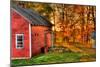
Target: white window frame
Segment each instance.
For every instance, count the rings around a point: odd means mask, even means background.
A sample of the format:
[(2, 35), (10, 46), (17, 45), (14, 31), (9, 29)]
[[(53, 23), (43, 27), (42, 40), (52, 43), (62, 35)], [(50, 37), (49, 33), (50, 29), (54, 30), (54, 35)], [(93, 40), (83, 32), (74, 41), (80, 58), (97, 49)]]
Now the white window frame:
[[(16, 34), (16, 49), (20, 49), (24, 48), (24, 34)], [(22, 43), (23, 47), (17, 47), (18, 43), (17, 38), (18, 36), (22, 36), (23, 38), (22, 37), (23, 45)]]

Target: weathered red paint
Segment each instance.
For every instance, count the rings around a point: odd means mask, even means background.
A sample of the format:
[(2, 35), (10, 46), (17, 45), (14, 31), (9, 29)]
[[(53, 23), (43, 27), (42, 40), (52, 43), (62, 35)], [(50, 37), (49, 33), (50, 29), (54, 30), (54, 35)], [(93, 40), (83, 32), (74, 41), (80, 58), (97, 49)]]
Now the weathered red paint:
[[(48, 27), (42, 26), (32, 26), (32, 54), (35, 55), (36, 55), (42, 52), (41, 49), (42, 48), (44, 48), (44, 52), (45, 50), (45, 49), (49, 47), (50, 47), (51, 43), (50, 37), (51, 39), (50, 33), (47, 33), (46, 30), (48, 30)], [(45, 39), (46, 41), (46, 48), (45, 46)], [(46, 35), (46, 40), (44, 36)], [(46, 51), (47, 53), (48, 48)], [(46, 33), (46, 34), (45, 35), (45, 33)]]
[[(20, 15), (13, 10), (12, 11), (12, 17), (11, 15), (12, 19), (11, 21), (13, 22), (11, 22), (12, 28), (11, 27), (12, 31), (12, 36), (11, 34), (12, 40), (12, 51), (11, 49), (12, 53), (12, 58), (26, 57), (29, 57), (29, 22)], [(16, 34), (22, 34), (23, 32), (24, 36), (24, 48), (22, 49), (16, 49)]]
[[(12, 40), (12, 51), (11, 49), (12, 53), (12, 58), (28, 57), (30, 57), (30, 48), (29, 47), (31, 46), (29, 45), (30, 43), (31, 42), (32, 49), (31, 47), (32, 53), (31, 51), (32, 55), (32, 56), (36, 55), (42, 52), (41, 49), (41, 48), (45, 48), (44, 49), (45, 54), (48, 50), (48, 49), (51, 45), (51, 35), (49, 31), (46, 31), (50, 28), (45, 26), (41, 26), (37, 25), (39, 26), (33, 25), (31, 25), (31, 39), (29, 39), (29, 21), (27, 21), (24, 17), (19, 14), (14, 10), (12, 10), (12, 17), (11, 15), (12, 19), (11, 22), (12, 29), (11, 27), (12, 32), (12, 36), (11, 34)], [(16, 41), (15, 37), (17, 37), (14, 35), (22, 33), (24, 34), (24, 48), (22, 49), (16, 49)], [(46, 38), (44, 37), (46, 34)], [(46, 42), (46, 46), (45, 44)]]

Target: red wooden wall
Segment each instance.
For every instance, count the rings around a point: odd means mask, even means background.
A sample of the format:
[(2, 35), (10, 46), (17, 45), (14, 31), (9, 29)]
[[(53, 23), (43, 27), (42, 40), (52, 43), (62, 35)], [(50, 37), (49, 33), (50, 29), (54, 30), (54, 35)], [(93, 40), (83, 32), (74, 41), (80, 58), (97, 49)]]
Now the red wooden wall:
[[(48, 30), (48, 27), (42, 26), (32, 26), (32, 55), (36, 55), (40, 53), (41, 53), (41, 48), (44, 47), (45, 41), (44, 36), (45, 30)], [(47, 48), (51, 46), (51, 34), (49, 33), (47, 34), (46, 35), (46, 42)]]
[[(12, 52), (11, 51), (12, 55), (11, 53), (12, 57), (12, 58), (16, 58), (25, 57), (29, 57), (30, 54), (28, 53), (30, 52), (29, 49), (29, 22), (26, 20), (20, 15), (16, 12), (14, 11), (16, 10), (12, 10), (11, 13), (12, 11), (11, 16), (12, 14), (11, 19), (12, 17), (11, 22), (11, 27), (12, 33), (11, 34), (12, 40), (11, 44), (12, 42), (12, 46), (11, 50)], [(16, 34), (24, 34), (24, 48), (20, 49), (16, 49), (16, 39), (15, 41), (16, 37)]]

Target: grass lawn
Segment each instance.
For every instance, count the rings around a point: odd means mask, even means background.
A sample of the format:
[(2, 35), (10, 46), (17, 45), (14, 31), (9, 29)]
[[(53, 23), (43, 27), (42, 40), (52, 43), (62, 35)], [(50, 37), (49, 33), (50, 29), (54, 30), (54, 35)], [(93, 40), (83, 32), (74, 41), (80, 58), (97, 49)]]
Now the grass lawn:
[(64, 63), (64, 62), (68, 63), (71, 62), (75, 62), (88, 61), (95, 61), (96, 56), (94, 55), (96, 54), (89, 54), (75, 53), (71, 52), (61, 53), (53, 53), (49, 52), (48, 54), (41, 54), (37, 56), (35, 56), (30, 59), (24, 60), (26, 59), (20, 60), (12, 60), (12, 64), (11, 62), (12, 66), (26, 65), (31, 65), (44, 64), (58, 63)]

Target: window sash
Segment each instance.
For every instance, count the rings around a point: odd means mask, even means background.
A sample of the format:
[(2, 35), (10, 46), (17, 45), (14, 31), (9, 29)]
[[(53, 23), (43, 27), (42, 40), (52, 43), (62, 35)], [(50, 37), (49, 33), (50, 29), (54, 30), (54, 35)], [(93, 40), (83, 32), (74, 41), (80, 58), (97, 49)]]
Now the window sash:
[(24, 34), (16, 34), (16, 48), (18, 49), (22, 49), (24, 46)]

